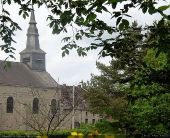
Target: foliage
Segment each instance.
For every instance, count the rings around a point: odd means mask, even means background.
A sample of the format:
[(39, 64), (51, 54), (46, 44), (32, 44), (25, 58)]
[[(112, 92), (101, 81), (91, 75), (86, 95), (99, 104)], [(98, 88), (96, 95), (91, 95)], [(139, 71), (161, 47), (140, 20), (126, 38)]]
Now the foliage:
[[(33, 131), (20, 131), (22, 130), (18, 131), (18, 130), (16, 131), (0, 131), (0, 137), (3, 138), (9, 137), (12, 138), (22, 138), (20, 137), (25, 138), (29, 138), (27, 137), (32, 138), (37, 138), (37, 136), (41, 135), (37, 132)], [(49, 133), (49, 138), (58, 138), (56, 137), (60, 138), (63, 137), (61, 138), (65, 138), (70, 135), (70, 130), (59, 130), (61, 131), (56, 131), (52, 133)]]
[(88, 102), (92, 112), (96, 112), (103, 115), (104, 116), (112, 116), (114, 119), (118, 120), (122, 120), (122, 116), (129, 115), (125, 112), (127, 112), (127, 93), (125, 89), (129, 84), (128, 83), (134, 76), (134, 71), (138, 68), (140, 67), (142, 61), (141, 60), (141, 56), (143, 55), (144, 51), (138, 43), (143, 41), (143, 36), (141, 33), (141, 28), (136, 24), (138, 23), (134, 22), (129, 29), (122, 32), (117, 38), (114, 43), (115, 47), (114, 51), (115, 50), (117, 50), (119, 54), (114, 56), (114, 57), (110, 63), (111, 64), (107, 66), (101, 63), (96, 63), (97, 67), (101, 73), (101, 75), (97, 76), (96, 75), (92, 75), (91, 80), (86, 83), (84, 83), (84, 89), (87, 91), (84, 91), (84, 96), (85, 98)]
[[(169, 45), (170, 39), (169, 22), (162, 20), (157, 23), (155, 23), (150, 32), (147, 41), (146, 39), (146, 44), (148, 47), (147, 53), (143, 58), (143, 63), (140, 69), (136, 70), (134, 79), (130, 82), (129, 93), (129, 99), (130, 103), (129, 107), (133, 120), (130, 120), (129, 128), (132, 133), (139, 133), (147, 135), (165, 135), (169, 133), (170, 127), (170, 122), (169, 118), (170, 110), (170, 84), (170, 79), (168, 78), (170, 71), (170, 56)], [(162, 32), (159, 32), (161, 28)]]
[(109, 122), (105, 120), (100, 121), (96, 122), (96, 124), (81, 124), (81, 127), (79, 129), (75, 130), (74, 131), (74, 132), (83, 133), (83, 134), (86, 138), (87, 136), (90, 137), (100, 137), (104, 138), (102, 137), (108, 138), (106, 137), (111, 138), (111, 137), (116, 138), (125, 138), (125, 136), (124, 132), (123, 132), (119, 130), (118, 131), (118, 127), (119, 123), (117, 122)]
[[(27, 137), (32, 138), (37, 138), (38, 134), (36, 132), (24, 131), (1, 131), (0, 133), (0, 137), (3, 138), (8, 138), (6, 137), (15, 138), (22, 138), (20, 137), (25, 138), (29, 138)], [(70, 132), (72, 131), (69, 130), (66, 130), (62, 131), (56, 132), (51, 135), (49, 135), (49, 138), (62, 138), (60, 137), (64, 138), (68, 138), (66, 137), (70, 136)], [(115, 135), (111, 135), (113, 137), (120, 138), (124, 138), (124, 136), (122, 135), (117, 135), (119, 136)], [(110, 138), (110, 135), (102, 135), (100, 136), (103, 138), (107, 136)], [(78, 129), (76, 132), (80, 132)], [(94, 137), (98, 137), (96, 136), (94, 135)], [(83, 137), (81, 136), (80, 136), (81, 138)], [(78, 136), (76, 137), (78, 138)]]
[[(167, 77), (170, 76), (170, 48), (169, 50), (170, 34), (169, 21), (162, 19), (151, 27), (149, 27), (149, 31), (145, 34), (146, 38), (141, 35), (143, 39), (137, 39), (126, 30), (128, 32), (129, 40), (125, 34), (121, 39), (121, 43), (122, 47), (126, 46), (126, 41), (129, 47), (134, 47), (134, 49), (130, 49), (127, 53), (125, 51), (119, 56), (113, 56), (115, 57), (111, 62), (109, 66), (97, 63), (97, 67), (101, 72), (101, 76), (95, 76), (93, 75), (90, 81), (86, 83), (84, 88), (86, 89), (85, 96), (90, 103), (90, 106), (93, 110), (111, 116), (115, 119), (119, 120), (121, 128), (126, 128), (129, 133), (133, 135), (139, 134), (142, 135), (155, 135), (159, 136), (168, 134), (170, 129), (169, 114), (170, 116), (170, 79)], [(125, 96), (125, 104), (118, 98), (116, 94), (120, 94)], [(127, 42), (132, 38), (137, 41), (131, 41), (131, 44)], [(118, 38), (115, 42), (116, 44), (120, 43)], [(135, 54), (131, 56), (134, 50)], [(112, 97), (113, 93), (115, 95)], [(122, 107), (124, 107), (122, 111)]]
[[(62, 40), (68, 42), (62, 49), (63, 51), (63, 56), (69, 53), (69, 49), (76, 48), (79, 55), (82, 56), (86, 55), (86, 51), (92, 50), (100, 47), (102, 49), (100, 53), (101, 56), (111, 56), (113, 59), (110, 66), (106, 66), (98, 63), (98, 67), (102, 72), (102, 76), (92, 76), (91, 82), (86, 83), (86, 87), (90, 95), (87, 100), (91, 101), (96, 107), (91, 106), (94, 111), (111, 115), (122, 122), (125, 121), (123, 125), (127, 128), (130, 133), (151, 134), (155, 134), (159, 135), (168, 133), (170, 129), (169, 110), (170, 97), (169, 93), (170, 79), (167, 77), (170, 76), (170, 51), (169, 47), (170, 39), (170, 23), (164, 19), (169, 20), (170, 16), (165, 14), (164, 11), (170, 7), (168, 4), (163, 6), (157, 7), (155, 5), (160, 2), (156, 0), (153, 1), (133, 0), (126, 2), (126, 0), (78, 0), (74, 1), (70, 0), (66, 1), (60, 0), (45, 0), (47, 1), (34, 0), (30, 1), (14, 0), (14, 2), (20, 6), (19, 14), (25, 18), (31, 9), (31, 2), (35, 5), (41, 6), (44, 4), (53, 14), (48, 16), (49, 25), (52, 29), (54, 34), (58, 34), (62, 32), (67, 32), (67, 28), (68, 24), (73, 30), (73, 35), (65, 38)], [(2, 0), (2, 13), (0, 17), (1, 22), (0, 27), (0, 37), (4, 43), (0, 48), (11, 55), (14, 49), (11, 45), (13, 35), (15, 30), (20, 29), (18, 24), (11, 20), (10, 15), (5, 9), (3, 5), (11, 5), (12, 0)], [(142, 39), (146, 36), (141, 34), (141, 29), (129, 28), (129, 21), (130, 15), (128, 15), (128, 10), (135, 7), (139, 7), (143, 13), (148, 13), (150, 14), (159, 13), (163, 16), (162, 20), (152, 26), (147, 27), (146, 40)], [(76, 41), (84, 39), (84, 37), (89, 38), (93, 38), (94, 42), (90, 46), (82, 47), (77, 45)], [(110, 15), (110, 17), (116, 19), (116, 25), (110, 25), (104, 20), (99, 18), (101, 13), (106, 13)], [(128, 108), (124, 108), (127, 103), (126, 100), (127, 95), (124, 91), (128, 91)], [(123, 6), (122, 10), (117, 9), (120, 2)], [(118, 107), (115, 99), (118, 99), (120, 108)], [(119, 31), (116, 37), (112, 36)], [(103, 37), (107, 34), (107, 40)], [(127, 117), (122, 118), (122, 114)], [(115, 110), (119, 112), (111, 112)]]
[[(97, 68), (101, 70), (102, 74), (101, 76), (97, 76), (93, 75), (92, 76), (91, 80), (84, 84), (84, 89), (87, 91), (84, 91), (84, 96), (86, 100), (87, 102), (88, 100), (90, 110), (93, 112), (101, 114), (104, 116), (107, 114), (107, 116), (112, 115), (114, 110), (116, 111), (114, 115), (117, 118), (119, 118), (121, 113), (125, 111), (125, 108), (124, 108), (127, 103), (126, 100), (126, 96), (123, 91), (122, 91), (118, 89), (119, 85), (120, 84), (114, 84), (115, 79), (117, 76), (116, 77), (116, 73), (111, 67), (113, 66), (105, 66), (104, 64), (98, 63), (97, 64)], [(118, 104), (119, 103), (121, 104)]]
[[(67, 32), (68, 26), (72, 28), (73, 31), (72, 36), (68, 36), (62, 39), (68, 43), (62, 47), (63, 52), (63, 56), (69, 53), (69, 49), (76, 48), (79, 55), (81, 56), (85, 56), (87, 51), (95, 49), (101, 46), (102, 51), (99, 53), (103, 56), (112, 55), (118, 52), (113, 50), (114, 46), (112, 42), (107, 42), (113, 39), (114, 34), (125, 29), (128, 29), (129, 25), (129, 20), (131, 19), (131, 15), (128, 14), (129, 9), (138, 8), (142, 10), (143, 14), (148, 13), (151, 15), (155, 13), (160, 13), (164, 18), (169, 19), (170, 15), (166, 15), (164, 11), (168, 9), (170, 5), (167, 4), (162, 6), (156, 6), (159, 2), (159, 0), (150, 1), (136, 0), (127, 1), (125, 0), (70, 0), (66, 1), (60, 0), (44, 0), (46, 1), (38, 0), (2, 0), (2, 13), (0, 16), (1, 25), (0, 23), (0, 37), (4, 43), (1, 47), (1, 49), (10, 54), (11, 58), (14, 56), (12, 54), (14, 49), (10, 43), (14, 41), (12, 37), (17, 29), (20, 29), (17, 23), (10, 19), (10, 14), (5, 8), (6, 6), (10, 6), (12, 2), (20, 6), (19, 13), (24, 18), (28, 17), (28, 13), (32, 8), (31, 4), (40, 6), (45, 5), (52, 14), (47, 17), (49, 22), (49, 26), (54, 34), (58, 34), (62, 32)], [(81, 40), (84, 38), (93, 38), (94, 42), (90, 46), (84, 47), (77, 45), (77, 41)], [(113, 22), (116, 24), (110, 25), (104, 20), (99, 16), (104, 13)], [(103, 36), (107, 34), (108, 38), (106, 40)], [(119, 8), (120, 4), (123, 8)]]
[(18, 131), (0, 131), (0, 137), (6, 137), (4, 136), (8, 137), (12, 137), (15, 138), (16, 137), (17, 138), (18, 136), (22, 137), (20, 136), (24, 137), (28, 137), (28, 136), (32, 138), (37, 136), (39, 134), (37, 132), (31, 131), (20, 131), (16, 130)]
[(51, 134), (56, 135), (70, 135), (70, 130), (64, 129), (62, 130), (55, 131)]
[(103, 121), (98, 121), (95, 125), (95, 126), (97, 129), (97, 131), (98, 129), (100, 133), (105, 134), (120, 134), (120, 131), (118, 131), (119, 125), (119, 123), (117, 122), (109, 122), (105, 120), (101, 120)]
[(75, 130), (78, 132), (80, 132), (84, 134), (85, 135), (87, 135), (92, 132), (95, 128), (94, 124), (89, 124), (81, 123), (80, 128)]

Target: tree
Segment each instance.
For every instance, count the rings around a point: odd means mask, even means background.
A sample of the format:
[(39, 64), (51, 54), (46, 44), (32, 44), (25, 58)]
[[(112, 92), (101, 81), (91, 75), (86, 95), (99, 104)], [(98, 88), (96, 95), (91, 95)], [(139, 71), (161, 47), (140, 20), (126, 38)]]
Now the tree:
[[(167, 15), (163, 12), (170, 7), (168, 4), (161, 6), (157, 8), (156, 4), (160, 4), (158, 0), (151, 0), (147, 1), (139, 0), (132, 0), (127, 2), (126, 0), (63, 0), (44, 0), (46, 1), (38, 0), (30, 0), (26, 1), (20, 0), (2, 0), (2, 13), (0, 16), (1, 25), (0, 23), (0, 37), (4, 43), (1, 45), (1, 49), (7, 53), (9, 53), (9, 56), (13, 58), (13, 51), (16, 49), (10, 45), (14, 42), (13, 37), (15, 31), (20, 28), (17, 23), (13, 21), (10, 17), (10, 13), (6, 10), (5, 11), (5, 6), (9, 6), (13, 3), (18, 4), (20, 7), (19, 15), (22, 15), (25, 19), (28, 15), (28, 12), (32, 9), (32, 5), (38, 5), (38, 7), (44, 5), (53, 13), (46, 18), (48, 19), (50, 28), (52, 28), (54, 34), (58, 34), (62, 32), (67, 32), (67, 26), (69, 26), (74, 30), (72, 36), (63, 38), (63, 41), (69, 41), (66, 45), (62, 47), (63, 53), (63, 57), (65, 54), (69, 54), (69, 49), (76, 48), (79, 55), (81, 56), (85, 56), (87, 51), (99, 48), (101, 48), (101, 56), (108, 56), (106, 55), (112, 56), (118, 52), (111, 50), (115, 48), (112, 43), (107, 41), (110, 39), (113, 39), (113, 35), (117, 32), (121, 31), (129, 27), (129, 19), (126, 19), (132, 17), (128, 13), (129, 9), (133, 8), (137, 8), (141, 9), (144, 14), (147, 13), (152, 14), (156, 13), (160, 13), (164, 18), (169, 19), (170, 15)], [(91, 45), (86, 47), (82, 47), (77, 45), (76, 41), (85, 38), (83, 37), (89, 38), (93, 38), (96, 43), (92, 43)], [(102, 13), (108, 14), (110, 19), (116, 18), (115, 25), (109, 25), (107, 22), (100, 18), (100, 14), (104, 14)], [(108, 33), (108, 37), (106, 40), (103, 36)], [(122, 9), (118, 9), (120, 3), (123, 7)]]
[[(169, 27), (169, 21), (162, 20), (154, 24), (147, 33), (145, 39), (138, 39), (144, 35), (140, 35), (139, 36), (140, 32), (136, 33), (139, 35), (134, 35), (136, 31), (126, 31), (122, 37), (120, 42), (118, 38), (115, 42), (115, 44), (120, 44), (119, 47), (129, 47), (134, 49), (127, 52), (123, 51), (119, 56), (112, 60), (109, 66), (106, 66), (102, 64), (97, 64), (97, 66), (101, 71), (101, 76), (92, 76), (92, 79), (85, 85), (87, 90), (87, 98), (90, 102), (93, 109), (97, 108), (98, 110), (110, 115), (119, 120), (121, 126), (126, 128), (128, 133), (132, 135), (140, 134), (141, 135), (155, 135), (159, 136), (168, 134), (170, 129), (169, 123), (170, 106), (169, 108), (170, 98), (169, 92), (170, 88), (170, 80), (168, 77), (170, 72), (169, 43), (169, 34), (170, 36)], [(125, 110), (121, 110), (120, 106), (124, 103), (115, 96), (116, 91), (119, 95), (121, 91), (125, 97), (126, 104), (123, 106)], [(114, 106), (116, 110), (111, 110), (111, 112), (106, 112), (110, 109), (114, 109)], [(114, 102), (113, 94), (118, 103)], [(131, 55), (132, 53), (136, 53), (132, 56)], [(131, 41), (131, 39), (135, 40), (137, 41)], [(104, 100), (106, 103), (102, 104)]]
[[(43, 91), (36, 88), (31, 88), (27, 90), (29, 94), (28, 100), (27, 100), (23, 102), (22, 100), (18, 99), (15, 103), (19, 105), (15, 107), (19, 107), (14, 109), (22, 122), (20, 122), (22, 126), (26, 125), (25, 129), (28, 130), (33, 130), (37, 132), (41, 135), (45, 135), (48, 136), (53, 134), (54, 132), (59, 130), (63, 128), (63, 126), (68, 125), (70, 128), (70, 123), (73, 115), (76, 115), (77, 113), (76, 109), (79, 109), (84, 110), (84, 106), (81, 104), (84, 104), (82, 98), (79, 88), (75, 88), (75, 95), (74, 108), (75, 112), (73, 114), (73, 107), (72, 100), (73, 100), (71, 96), (68, 96), (69, 92), (66, 92), (68, 90), (65, 88), (63, 88), (62, 94), (60, 90), (53, 91), (49, 91), (48, 95), (47, 96), (46, 90), (44, 94)], [(64, 95), (65, 91), (68, 97), (64, 96)], [(21, 107), (23, 108), (18, 108)]]
[(146, 41), (146, 45), (148, 48), (147, 53), (144, 55), (142, 67), (135, 72), (135, 78), (131, 81), (129, 89), (129, 103), (130, 101), (129, 107), (133, 120), (129, 121), (129, 126), (131, 126), (131, 133), (139, 133), (145, 135), (165, 135), (169, 133), (170, 127), (169, 117), (170, 111), (170, 105), (169, 107), (170, 99), (170, 80), (168, 77), (170, 74), (170, 57), (169, 44), (170, 40), (169, 38), (170, 34), (169, 21), (162, 20), (154, 24), (150, 30), (148, 37)]
[(84, 95), (86, 100), (88, 101), (90, 107), (93, 112), (97, 112), (104, 115), (113, 117), (113, 119), (117, 120), (122, 123), (122, 128), (125, 124), (126, 123), (121, 120), (124, 120), (123, 117), (127, 116), (128, 119), (127, 107), (128, 105), (128, 94), (125, 89), (129, 84), (130, 81), (133, 80), (134, 76), (134, 71), (139, 68), (141, 67), (141, 58), (145, 52), (141, 46), (140, 44), (143, 42), (143, 36), (141, 33), (141, 27), (138, 26), (137, 22), (133, 22), (129, 29), (125, 30), (118, 36), (114, 42), (114, 50), (116, 50), (119, 55), (115, 55), (115, 58), (112, 59), (109, 66), (107, 66), (101, 63), (96, 63), (97, 67), (101, 73), (101, 75), (97, 76), (96, 75), (92, 75), (91, 80), (86, 83), (84, 83), (84, 89), (86, 90)]
[(110, 66), (109, 66), (99, 63), (97, 63), (97, 68), (101, 71), (101, 75), (99, 76), (92, 75), (91, 80), (86, 83), (83, 84), (84, 89), (84, 96), (87, 102), (88, 104), (89, 102), (89, 109), (93, 112), (101, 114), (101, 115), (106, 117), (113, 116), (115, 120), (119, 120), (121, 115), (126, 111), (127, 101), (127, 96), (125, 92), (120, 89), (121, 85), (122, 84), (117, 83), (118, 80), (117, 80), (121, 75), (119, 76), (116, 71), (117, 71), (113, 65), (114, 61), (113, 60)]

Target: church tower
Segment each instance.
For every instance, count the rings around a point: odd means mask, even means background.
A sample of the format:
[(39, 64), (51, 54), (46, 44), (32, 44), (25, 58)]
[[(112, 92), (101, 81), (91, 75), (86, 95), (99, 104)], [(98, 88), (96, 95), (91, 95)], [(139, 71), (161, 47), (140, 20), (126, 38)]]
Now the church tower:
[(39, 38), (38, 30), (36, 26), (35, 16), (34, 14), (34, 10), (32, 10), (31, 13), (30, 21), (29, 23), (29, 27), (27, 33), (27, 39), (26, 48), (21, 52), (20, 53), (20, 62), (24, 63), (32, 70), (44, 71), (46, 70), (45, 67), (45, 55), (46, 53), (42, 50), (40, 49)]

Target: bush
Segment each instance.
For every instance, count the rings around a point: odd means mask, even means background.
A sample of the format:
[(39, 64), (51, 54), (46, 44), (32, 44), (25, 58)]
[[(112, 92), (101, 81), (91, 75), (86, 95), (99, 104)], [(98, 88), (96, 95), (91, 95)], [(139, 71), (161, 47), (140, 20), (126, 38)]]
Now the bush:
[[(32, 131), (0, 131), (0, 138), (35, 138), (40, 135), (38, 132)], [(71, 135), (70, 130), (59, 130), (61, 131), (56, 131), (50, 134), (49, 133), (49, 138), (67, 138), (68, 135), (69, 137), (70, 133)]]
[(39, 134), (38, 133), (31, 131), (0, 131), (0, 137), (3, 138), (8, 138), (6, 137), (11, 138), (28, 138), (26, 137), (33, 138), (37, 138), (35, 137)]
[(105, 120), (101, 120), (103, 121), (99, 121), (95, 124), (95, 128), (99, 130), (100, 133), (105, 134), (107, 133), (112, 134), (116, 132), (117, 132), (118, 129), (117, 126), (113, 126), (113, 123), (111, 123)]
[(89, 134), (87, 133), (92, 133), (96, 130), (98, 130), (99, 133), (104, 134), (121, 134), (121, 131), (119, 131), (119, 122), (109, 122), (105, 120), (101, 120), (103, 121), (98, 121), (95, 125), (91, 124), (81, 124), (79, 129), (75, 130), (76, 132), (80, 132), (84, 134), (85, 135)]
[(75, 129), (76, 132), (83, 133), (84, 135), (88, 135), (90, 133), (95, 129), (96, 129), (94, 125), (92, 124), (87, 124), (83, 123), (81, 124), (79, 129)]

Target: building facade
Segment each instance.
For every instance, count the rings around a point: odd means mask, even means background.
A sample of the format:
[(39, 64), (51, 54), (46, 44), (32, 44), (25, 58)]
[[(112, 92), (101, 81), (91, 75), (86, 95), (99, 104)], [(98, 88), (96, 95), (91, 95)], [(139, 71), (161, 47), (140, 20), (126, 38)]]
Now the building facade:
[(39, 38), (38, 30), (36, 26), (34, 11), (31, 11), (31, 16), (27, 33), (27, 39), (26, 48), (20, 52), (20, 62), (11, 62), (11, 67), (6, 70), (4, 68), (4, 62), (0, 60), (0, 125), (0, 130), (34, 130), (41, 131), (49, 129), (64, 128), (68, 128), (79, 127), (80, 123), (95, 123), (99, 119), (100, 119), (98, 115), (92, 114), (89, 112), (87, 110), (85, 102), (82, 97), (81, 92), (81, 86), (74, 87), (74, 86), (59, 85), (51, 76), (46, 70), (45, 55), (46, 53), (40, 49)]

